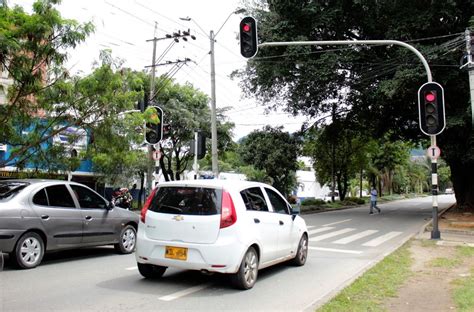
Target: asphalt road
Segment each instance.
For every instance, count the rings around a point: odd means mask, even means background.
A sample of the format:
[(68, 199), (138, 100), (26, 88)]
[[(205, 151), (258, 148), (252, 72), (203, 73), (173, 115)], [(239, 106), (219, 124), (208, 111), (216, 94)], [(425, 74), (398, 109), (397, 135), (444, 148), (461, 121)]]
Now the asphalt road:
[[(312, 311), (363, 272), (398, 247), (431, 219), (431, 197), (418, 199), (398, 201), (380, 205), (382, 214), (368, 215), (368, 207), (316, 214), (304, 215), (310, 232), (310, 249), (307, 264), (302, 267), (294, 267), (284, 264), (260, 271), (257, 283), (252, 290), (240, 291), (232, 288), (226, 276), (218, 275), (207, 276), (197, 272), (168, 269), (162, 280), (152, 281), (142, 279), (137, 270), (134, 255), (117, 255), (111, 247), (93, 248), (63, 252), (46, 255), (43, 263), (34, 270), (15, 270), (7, 257), (4, 270), (0, 275), (0, 311), (180, 311), (184, 310), (201, 311)], [(453, 195), (443, 195), (438, 197), (440, 210), (455, 202)]]

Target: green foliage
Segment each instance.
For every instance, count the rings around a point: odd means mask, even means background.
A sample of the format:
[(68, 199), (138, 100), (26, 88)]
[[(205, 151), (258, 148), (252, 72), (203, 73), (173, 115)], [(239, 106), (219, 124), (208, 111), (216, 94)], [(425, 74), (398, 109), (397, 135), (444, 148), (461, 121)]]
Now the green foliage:
[(296, 183), (295, 172), (297, 169), (297, 159), (299, 148), (299, 141), (288, 133), (282, 131), (282, 128), (272, 128), (267, 126), (262, 130), (256, 130), (249, 134), (242, 142), (240, 148), (240, 154), (244, 163), (251, 165), (258, 170), (264, 171), (271, 180), (273, 186), (284, 194), (289, 194)]
[(320, 206), (326, 204), (326, 202), (325, 201), (321, 199), (311, 198), (305, 198), (301, 203), (302, 206)]
[(365, 204), (365, 200), (361, 198), (357, 197), (347, 197), (342, 201), (342, 205), (360, 205)]

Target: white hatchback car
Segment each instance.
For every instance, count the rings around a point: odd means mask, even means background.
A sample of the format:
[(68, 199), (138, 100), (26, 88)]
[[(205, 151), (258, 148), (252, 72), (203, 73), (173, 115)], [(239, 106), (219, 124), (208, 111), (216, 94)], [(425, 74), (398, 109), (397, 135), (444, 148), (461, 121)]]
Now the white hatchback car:
[(302, 266), (306, 262), (308, 250), (308, 235), (305, 221), (291, 210), (291, 206), (277, 190), (266, 184), (255, 182), (219, 180), (193, 180), (160, 183), (148, 198), (141, 212), (141, 221), (138, 228), (136, 254), (139, 272), (146, 278), (160, 278), (168, 267), (231, 274), (232, 281), (238, 288), (249, 289), (253, 287), (257, 278), (258, 270), (281, 262), (290, 260), (295, 265)]

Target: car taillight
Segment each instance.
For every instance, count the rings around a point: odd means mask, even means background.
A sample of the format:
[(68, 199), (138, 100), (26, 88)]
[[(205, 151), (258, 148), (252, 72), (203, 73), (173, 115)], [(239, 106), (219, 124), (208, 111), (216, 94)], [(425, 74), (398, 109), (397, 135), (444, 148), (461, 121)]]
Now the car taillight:
[(145, 223), (146, 214), (149, 207), (150, 206), (155, 194), (156, 190), (156, 189), (157, 188), (153, 189), (151, 193), (147, 199), (141, 211), (140, 218), (141, 222)]
[(236, 222), (237, 218), (237, 217), (234, 204), (232, 199), (230, 193), (224, 190), (223, 192), (222, 199), (221, 217), (220, 224), (220, 228), (224, 228), (228, 227), (232, 225)]

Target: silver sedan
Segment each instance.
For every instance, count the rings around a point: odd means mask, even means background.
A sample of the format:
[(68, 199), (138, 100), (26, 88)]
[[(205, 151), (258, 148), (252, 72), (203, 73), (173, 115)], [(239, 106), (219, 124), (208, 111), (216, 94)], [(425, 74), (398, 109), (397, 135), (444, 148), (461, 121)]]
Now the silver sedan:
[(0, 181), (0, 253), (7, 252), (20, 268), (28, 269), (38, 266), (41, 262), (45, 252), (49, 251), (90, 246), (113, 244), (118, 252), (124, 254), (131, 253), (135, 250), (136, 240), (136, 231), (139, 220), (138, 215), (130, 211), (116, 207), (87, 186), (73, 182), (53, 180), (28, 180), (10, 180)]

